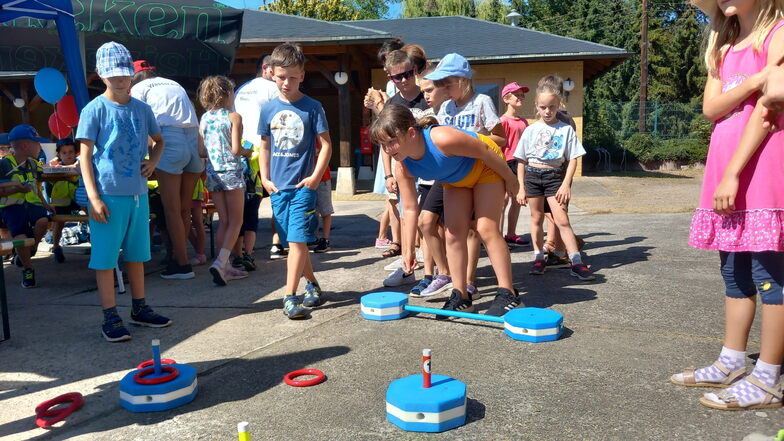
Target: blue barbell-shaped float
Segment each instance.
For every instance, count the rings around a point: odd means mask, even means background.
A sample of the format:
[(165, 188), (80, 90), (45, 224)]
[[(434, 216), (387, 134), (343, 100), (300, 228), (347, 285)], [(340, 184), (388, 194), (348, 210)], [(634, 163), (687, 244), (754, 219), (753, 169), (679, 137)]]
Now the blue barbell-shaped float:
[(501, 317), (479, 314), (408, 305), (408, 296), (398, 292), (377, 292), (364, 295), (361, 299), (361, 314), (365, 319), (379, 321), (386, 321), (404, 318), (411, 312), (431, 314), (441, 316), (465, 318), (482, 321), (500, 323), (504, 325), (504, 332), (513, 339), (530, 342), (539, 342), (556, 341), (563, 333), (563, 315), (556, 311), (547, 309), (530, 307), (513, 309)]

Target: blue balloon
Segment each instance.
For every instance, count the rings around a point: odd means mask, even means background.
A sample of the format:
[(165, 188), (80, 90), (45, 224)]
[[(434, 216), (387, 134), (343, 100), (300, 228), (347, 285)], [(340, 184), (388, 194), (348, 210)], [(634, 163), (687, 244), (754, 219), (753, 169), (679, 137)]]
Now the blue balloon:
[(60, 71), (49, 67), (40, 69), (34, 78), (34, 84), (37, 94), (45, 101), (52, 104), (57, 103), (65, 94), (67, 90), (67, 84), (65, 78)]

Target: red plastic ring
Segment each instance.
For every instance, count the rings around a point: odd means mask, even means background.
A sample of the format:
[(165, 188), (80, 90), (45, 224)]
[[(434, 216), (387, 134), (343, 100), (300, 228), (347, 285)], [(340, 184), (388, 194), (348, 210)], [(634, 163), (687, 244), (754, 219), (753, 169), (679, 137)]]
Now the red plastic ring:
[[(154, 364), (154, 360), (148, 360), (139, 364), (136, 368), (136, 369), (140, 370), (148, 367), (153, 365)], [(177, 364), (175, 363), (177, 362), (172, 359), (162, 359), (161, 362), (163, 364)]]
[[(296, 370), (289, 373), (284, 376), (284, 382), (290, 386), (299, 387), (306, 387), (319, 384), (325, 381), (326, 377), (323, 371), (316, 369), (302, 369), (300, 370)], [(316, 377), (306, 380), (294, 380), (294, 378), (305, 375), (313, 375)]]
[(169, 372), (169, 375), (153, 378), (142, 378), (155, 372), (155, 367), (149, 367), (138, 371), (134, 376), (134, 380), (137, 384), (146, 385), (153, 385), (165, 383), (173, 380), (178, 377), (179, 371), (174, 366), (164, 365), (160, 368), (164, 372)]
[[(75, 392), (61, 395), (38, 405), (35, 409), (37, 426), (43, 428), (49, 427), (63, 420), (76, 410), (82, 407), (84, 402), (82, 394)], [(52, 407), (67, 402), (71, 402), (70, 406), (60, 408), (56, 410), (51, 410)], [(45, 417), (50, 417), (50, 419), (45, 419)]]

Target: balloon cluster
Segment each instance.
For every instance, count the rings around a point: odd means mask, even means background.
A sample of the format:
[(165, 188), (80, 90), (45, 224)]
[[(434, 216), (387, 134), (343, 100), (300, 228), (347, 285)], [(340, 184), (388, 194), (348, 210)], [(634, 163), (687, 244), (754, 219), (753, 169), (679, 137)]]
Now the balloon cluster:
[(39, 70), (34, 79), (34, 84), (37, 94), (45, 101), (55, 105), (55, 112), (49, 117), (48, 124), (50, 130), (53, 135), (59, 138), (67, 137), (71, 132), (72, 128), (78, 124), (79, 119), (79, 115), (73, 96), (66, 95), (67, 89), (67, 84), (65, 78), (60, 71), (49, 67)]

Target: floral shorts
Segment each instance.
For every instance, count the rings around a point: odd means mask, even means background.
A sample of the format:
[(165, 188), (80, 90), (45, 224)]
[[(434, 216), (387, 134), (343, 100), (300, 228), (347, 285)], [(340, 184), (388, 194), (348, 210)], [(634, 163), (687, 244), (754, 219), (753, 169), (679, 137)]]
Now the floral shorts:
[(216, 171), (212, 170), (207, 172), (206, 187), (209, 192), (217, 192), (234, 190), (239, 189), (245, 189), (245, 183), (242, 169), (241, 170)]

